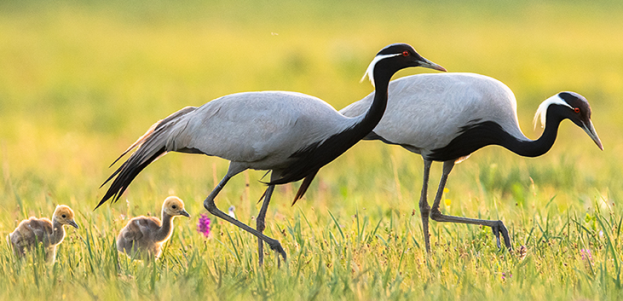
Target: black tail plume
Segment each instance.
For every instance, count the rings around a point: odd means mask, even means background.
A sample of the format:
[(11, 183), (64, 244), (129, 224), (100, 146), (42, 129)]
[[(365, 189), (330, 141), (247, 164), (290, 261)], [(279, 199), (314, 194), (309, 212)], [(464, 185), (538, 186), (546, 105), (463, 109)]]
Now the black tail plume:
[(98, 208), (111, 198), (112, 203), (116, 202), (134, 179), (143, 169), (157, 159), (157, 158), (166, 153), (164, 146), (145, 160), (140, 160), (144, 158), (140, 153), (143, 148), (140, 148), (125, 162), (101, 185), (103, 186), (114, 178), (112, 183), (103, 197), (94, 210)]
[(318, 171), (319, 170), (316, 170), (312, 172), (312, 173), (305, 177), (301, 185), (298, 190), (294, 200), (293, 201), (292, 206), (294, 206), (297, 201), (302, 198), (304, 194), (305, 194), (311, 183), (315, 177)]
[(113, 203), (116, 202), (134, 179), (143, 169), (161, 156), (167, 153), (166, 146), (167, 140), (172, 134), (170, 128), (179, 121), (181, 117), (196, 110), (198, 108), (189, 106), (182, 109), (157, 122), (150, 127), (147, 132), (122, 153), (120, 157), (115, 160), (111, 166), (123, 157), (134, 148), (138, 148), (100, 187), (100, 188), (110, 181), (114, 180), (102, 199), (95, 208), (95, 210), (111, 198)]

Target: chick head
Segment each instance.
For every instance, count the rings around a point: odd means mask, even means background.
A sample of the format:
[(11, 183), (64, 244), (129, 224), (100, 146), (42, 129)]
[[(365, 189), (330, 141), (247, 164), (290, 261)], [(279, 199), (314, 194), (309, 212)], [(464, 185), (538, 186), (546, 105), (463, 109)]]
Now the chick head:
[(77, 229), (79, 228), (77, 224), (74, 220), (74, 214), (73, 210), (69, 207), (65, 205), (58, 205), (55, 210), (54, 214), (53, 215), (53, 219), (63, 225), (69, 225), (74, 227)]
[(189, 213), (184, 209), (184, 204), (182, 200), (177, 197), (173, 196), (169, 196), (171, 197), (166, 198), (163, 205), (163, 211), (167, 214), (171, 216), (176, 216), (180, 215), (188, 217), (190, 217)]

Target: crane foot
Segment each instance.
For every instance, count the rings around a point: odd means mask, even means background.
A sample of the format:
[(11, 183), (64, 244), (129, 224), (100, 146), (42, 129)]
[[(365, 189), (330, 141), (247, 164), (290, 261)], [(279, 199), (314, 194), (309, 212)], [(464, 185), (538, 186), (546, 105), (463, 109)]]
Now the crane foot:
[(492, 226), (491, 226), (493, 234), (495, 235), (497, 242), (498, 249), (499, 248), (501, 248), (500, 236), (500, 232), (501, 233), (504, 240), (504, 243), (507, 248), (511, 251), (512, 251), (512, 247), (510, 242), (510, 238), (507, 229), (501, 220), (499, 220)]

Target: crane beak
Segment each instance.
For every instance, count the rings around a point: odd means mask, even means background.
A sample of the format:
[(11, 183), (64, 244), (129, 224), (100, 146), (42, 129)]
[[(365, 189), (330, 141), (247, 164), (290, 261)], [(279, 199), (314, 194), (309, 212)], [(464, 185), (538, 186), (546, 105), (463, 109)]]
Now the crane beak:
[(588, 123), (584, 123), (586, 122), (582, 121), (582, 127), (584, 130), (589, 136), (597, 145), (601, 150), (603, 150), (603, 146), (597, 134), (591, 121), (589, 119)]
[(419, 64), (421, 67), (428, 68), (444, 72), (448, 71), (443, 67), (427, 59), (422, 57), (422, 60), (419, 61)]
[(187, 217), (190, 217), (190, 215), (187, 211), (183, 210), (180, 212), (180, 215)]

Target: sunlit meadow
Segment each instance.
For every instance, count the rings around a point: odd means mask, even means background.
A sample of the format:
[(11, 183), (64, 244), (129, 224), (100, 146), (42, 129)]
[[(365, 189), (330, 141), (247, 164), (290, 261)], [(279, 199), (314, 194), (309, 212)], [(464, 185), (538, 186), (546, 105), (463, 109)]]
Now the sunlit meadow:
[[(171, 299), (372, 300), (540, 300), (615, 300), (623, 298), (622, 270), (623, 140), (619, 137), (623, 127), (623, 2), (617, 1), (269, 1), (0, 1), (0, 160), (2, 173), (0, 205), (0, 234), (3, 238), (28, 216), (51, 216), (56, 204), (66, 204), (75, 209), (80, 230), (69, 229), (54, 265), (47, 265), (35, 254), (18, 261), (5, 241), (0, 246), (0, 298), (10, 300), (167, 300)], [(170, 154), (150, 166), (138, 177), (119, 202), (92, 211), (105, 190), (99, 187), (114, 169), (108, 165), (154, 122), (185, 106), (200, 105), (221, 95), (254, 90), (290, 90), (317, 96), (339, 109), (373, 91), (369, 83), (358, 81), (377, 50), (393, 42), (408, 42), (426, 57), (452, 71), (482, 73), (504, 81), (517, 95), (519, 122), (526, 136), (537, 138), (541, 130), (532, 128), (532, 118), (540, 101), (564, 89), (585, 95), (593, 108), (593, 122), (606, 150), (600, 151), (583, 131), (566, 121), (552, 150), (540, 158), (521, 158), (499, 147), (484, 148), (453, 169), (441, 210), (452, 215), (503, 220), (509, 228), (515, 252), (497, 249), (489, 228), (431, 222), (433, 253), (426, 256), (417, 206), (422, 176), (422, 158), (395, 146), (363, 141), (321, 171), (304, 199), (290, 206), (298, 183), (278, 187), (268, 212), (266, 234), (281, 241), (290, 259), (278, 269), (276, 256), (266, 249), (266, 265), (258, 268), (256, 238), (212, 217), (209, 237), (197, 231), (203, 200), (226, 171), (227, 161), (213, 157)], [(176, 218), (174, 233), (158, 262), (136, 262), (116, 252), (114, 238), (130, 217), (146, 214), (158, 215), (163, 200), (172, 193), (183, 199), (192, 218)], [(225, 211), (233, 204), (238, 219), (254, 226), (264, 185), (259, 181), (265, 173), (251, 170), (233, 178), (215, 201)], [(433, 165), (431, 187), (436, 187), (441, 167)], [(396, 77), (431, 71), (411, 69), (399, 72)]]

